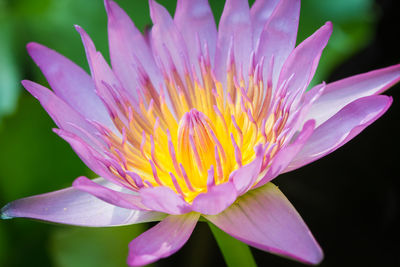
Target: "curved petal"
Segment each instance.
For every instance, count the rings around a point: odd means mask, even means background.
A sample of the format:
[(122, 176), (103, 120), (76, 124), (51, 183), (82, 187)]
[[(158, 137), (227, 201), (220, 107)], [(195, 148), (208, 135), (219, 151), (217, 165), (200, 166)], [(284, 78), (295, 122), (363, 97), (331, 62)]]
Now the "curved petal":
[(266, 23), (280, 0), (256, 0), (254, 4), (252, 6), (250, 12), (253, 31), (253, 43), (256, 44)]
[(266, 174), (259, 182), (256, 187), (262, 186), (276, 177), (288, 166), (293, 159), (299, 152), (307, 143), (313, 132), (315, 127), (315, 121), (311, 120), (303, 125), (303, 130), (299, 133), (295, 141), (282, 149), (277, 153), (273, 159), (273, 161)]
[(73, 183), (74, 188), (88, 193), (94, 196), (99, 199), (104, 201), (112, 205), (117, 206), (122, 208), (140, 210), (147, 210), (141, 202), (141, 198), (138, 194), (128, 193), (116, 191), (101, 185), (91, 180), (86, 177), (81, 176), (76, 179)]
[(139, 192), (142, 199), (142, 203), (147, 207), (152, 210), (176, 215), (187, 213), (191, 211), (191, 207), (189, 205), (182, 197), (178, 195), (171, 189), (167, 187), (160, 186), (151, 188), (149, 187), (141, 189)]
[(100, 99), (96, 94), (94, 84), (91, 78), (84, 70), (68, 59), (54, 51), (42, 45), (35, 43), (28, 43), (27, 48), (28, 52), (32, 58), (44, 74), (51, 87), (58, 96), (86, 118), (103, 124), (107, 126), (113, 125), (106, 109)]
[(141, 266), (146, 265), (171, 255), (177, 251), (186, 243), (194, 229), (200, 215), (197, 213), (189, 213), (184, 215), (172, 216), (174, 215), (169, 216), (152, 228), (134, 239), (129, 245), (129, 253), (127, 263), (131, 266)]
[(107, 166), (102, 160), (104, 160), (104, 155), (95, 150), (81, 139), (77, 136), (69, 132), (58, 129), (54, 129), (54, 132), (62, 138), (69, 143), (72, 148), (79, 157), (85, 164), (87, 166), (94, 172), (99, 175), (114, 183), (123, 187), (129, 188), (129, 185), (123, 184), (121, 179), (116, 178), (110, 171)]
[[(163, 219), (166, 215), (158, 212), (133, 210), (117, 207), (100, 200), (93, 196), (85, 192), (70, 187), (65, 189), (48, 193), (20, 199), (12, 202), (3, 207), (1, 211), (1, 218), (5, 219), (9, 218), (22, 217), (47, 221), (57, 223), (74, 225), (96, 227), (115, 226), (126, 225), (145, 222), (156, 221)], [(101, 185), (109, 187), (115, 190), (119, 190), (119, 187), (101, 178), (94, 180)]]
[(310, 120), (315, 120), (311, 119), (305, 120), (304, 118), (306, 117), (311, 107), (315, 102), (322, 94), (326, 87), (325, 81), (322, 83), (317, 85), (312, 88), (308, 93), (303, 96), (296, 107), (291, 106), (291, 111), (286, 126), (289, 130), (286, 136), (286, 140), (291, 140), (294, 134), (298, 132), (300, 127), (304, 126), (304, 123)]
[(375, 95), (361, 98), (347, 105), (332, 117), (316, 129), (305, 145), (288, 166), (285, 172), (293, 170), (310, 163), (334, 151), (349, 141), (385, 113), (392, 103), (392, 98), (384, 95)]
[(216, 73), (218, 80), (224, 84), (226, 80), (228, 54), (231, 41), (233, 41), (233, 53), (237, 69), (239, 70), (243, 67), (244, 76), (247, 78), (247, 73), (249, 68), (250, 56), (253, 49), (253, 45), (252, 36), (250, 14), (249, 5), (247, 0), (227, 0), (220, 20), (218, 31), (217, 49), (215, 61)]
[(319, 126), (335, 114), (346, 105), (359, 98), (367, 96), (381, 93), (399, 81), (400, 81), (400, 64), (380, 69), (357, 75), (347, 78), (328, 84), (322, 95), (319, 98), (312, 106), (305, 120), (311, 119), (315, 119), (318, 127)]
[(210, 187), (208, 190), (208, 192), (199, 194), (193, 201), (192, 206), (193, 211), (196, 211), (203, 214), (213, 215), (217, 214), (221, 212), (227, 208), (235, 201), (237, 197), (237, 193), (232, 183), (228, 182), (226, 183)]
[(233, 182), (238, 195), (241, 195), (248, 191), (249, 189), (255, 182), (260, 173), (260, 172), (264, 158), (264, 150), (261, 144), (255, 148), (256, 154), (256, 158), (250, 163), (232, 172), (229, 179)]
[(263, 56), (265, 61), (264, 76), (265, 76), (270, 72), (269, 68), (271, 60), (273, 60), (273, 85), (276, 85), (282, 67), (285, 61), (293, 50), (296, 44), (298, 26), (300, 11), (300, 0), (282, 0), (278, 4), (262, 31), (257, 44), (256, 57), (259, 61)]
[[(117, 104), (115, 102), (115, 97), (127, 97), (127, 95), (124, 95), (125, 89), (121, 86), (119, 81), (112, 70), (107, 63), (101, 53), (97, 51), (93, 42), (87, 33), (81, 27), (76, 25), (75, 27), (81, 37), (83, 44), (85, 48), (87, 59), (96, 88), (99, 95), (107, 107), (109, 111), (118, 112)], [(136, 92), (129, 92), (132, 97), (134, 98), (130, 99), (134, 104), (136, 101), (136, 97), (135, 99)], [(118, 96), (116, 92), (110, 91), (116, 89), (118, 90)], [(114, 124), (111, 129), (115, 131)]]
[(291, 258), (305, 263), (316, 264), (322, 260), (323, 256), (322, 251), (304, 222), (300, 216), (291, 204), (277, 187), (270, 182), (264, 186), (251, 191), (239, 198), (237, 202), (220, 214), (211, 216), (210, 215), (204, 216), (218, 227), (235, 238), (257, 248), (276, 254)]
[[(40, 103), (56, 124), (60, 128), (75, 134), (83, 139), (90, 144), (94, 145), (89, 135), (94, 134), (98, 131), (95, 128), (76, 111), (72, 108), (49, 89), (34, 82), (25, 80), (21, 82), (27, 91), (28, 91), (36, 98), (40, 101)], [(85, 131), (80, 130), (78, 127), (79, 127)]]
[[(191, 64), (198, 65), (198, 58), (201, 53), (204, 44), (206, 43), (208, 48), (211, 61), (213, 64), (214, 60), (216, 47), (217, 33), (216, 25), (214, 19), (213, 14), (207, 0), (178, 0), (176, 10), (174, 17), (174, 22), (181, 33), (186, 43)], [(201, 47), (198, 47), (200, 43)]]
[(332, 32), (332, 22), (328, 22), (312, 35), (298, 45), (288, 57), (284, 64), (278, 80), (278, 86), (289, 79), (293, 74), (294, 76), (290, 80), (288, 86), (288, 91), (294, 92), (298, 90), (305, 91), (308, 85), (314, 76), (321, 54), (327, 43)]
[(105, 0), (105, 4), (108, 17), (108, 36), (109, 40), (111, 64), (113, 69), (124, 87), (135, 95), (137, 86), (139, 79), (139, 74), (137, 69), (134, 69), (134, 66), (139, 65), (145, 70), (153, 84), (158, 88), (158, 84), (163, 80), (161, 74), (155, 63), (151, 50), (142, 34), (135, 26), (127, 14), (113, 1), (109, 0)]
[(183, 78), (187, 71), (185, 68), (191, 67), (187, 64), (188, 54), (184, 40), (169, 13), (164, 7), (153, 0), (149, 0), (150, 11), (150, 15), (154, 25), (151, 31), (151, 45), (153, 50), (160, 59), (165, 67), (168, 67), (168, 70), (172, 70), (176, 69)]

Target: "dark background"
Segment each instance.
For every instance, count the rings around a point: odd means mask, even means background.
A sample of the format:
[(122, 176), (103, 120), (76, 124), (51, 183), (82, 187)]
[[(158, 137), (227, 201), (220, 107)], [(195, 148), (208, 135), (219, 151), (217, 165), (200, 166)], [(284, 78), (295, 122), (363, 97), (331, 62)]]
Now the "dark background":
[[(353, 140), (332, 154), (296, 171), (279, 176), (275, 181), (302, 216), (325, 252), (325, 258), (320, 266), (400, 266), (400, 235), (398, 229), (400, 225), (400, 186), (399, 182), (400, 166), (398, 154), (400, 150), (399, 132), (400, 128), (400, 88), (398, 84), (386, 93), (394, 98), (393, 105), (385, 115)], [(14, 199), (57, 189), (70, 185), (74, 178), (80, 175), (92, 175), (63, 141), (57, 139), (50, 129), (54, 125), (32, 97), (21, 91), (15, 111), (5, 118), (0, 129), (0, 206)], [(58, 226), (21, 219), (0, 222), (0, 266), (124, 266), (128, 242), (149, 226), (144, 225), (107, 229), (76, 228), (65, 226)], [(378, 68), (400, 63), (399, 41), (400, 31), (399, 22), (400, 0), (377, 0), (373, 5), (374, 21), (367, 27), (374, 27), (367, 42), (345, 60), (336, 64), (335, 69), (324, 79), (328, 82)], [(188, 243), (178, 253), (153, 265), (157, 266), (224, 266), (224, 262), (207, 224), (199, 223)], [(56, 41), (47, 41), (40, 36), (31, 37), (33, 40), (44, 43), (63, 53), (85, 66), (83, 53), (77, 37), (72, 40), (66, 38), (63, 45), (57, 45)], [(251, 249), (259, 266), (300, 266), (304, 265), (257, 250)], [(31, 62), (26, 64), (28, 56), (25, 52), (16, 54), (19, 62), (23, 62), (20, 73), (24, 77), (45, 82)], [(94, 40), (106, 47), (105, 14), (101, 23), (103, 34)], [(303, 0), (303, 7), (309, 8), (305, 12), (318, 16), (319, 9), (312, 10), (312, 1)], [(26, 37), (20, 36), (15, 44), (17, 52), (28, 41)], [(28, 32), (23, 24), (16, 26), (18, 36)], [(223, 6), (223, 1), (217, 1), (212, 5), (217, 14)], [(142, 29), (149, 21), (148, 14), (138, 27)], [(55, 38), (63, 38), (62, 28)], [(166, 0), (170, 11), (175, 5)], [(80, 50), (76, 57), (69, 51)], [(302, 29), (303, 35), (310, 33), (308, 29)], [(300, 23), (308, 21), (304, 14)], [(146, 13), (135, 9), (134, 14)], [(337, 23), (332, 19), (335, 31)], [(74, 11), (66, 9), (66, 13)]]

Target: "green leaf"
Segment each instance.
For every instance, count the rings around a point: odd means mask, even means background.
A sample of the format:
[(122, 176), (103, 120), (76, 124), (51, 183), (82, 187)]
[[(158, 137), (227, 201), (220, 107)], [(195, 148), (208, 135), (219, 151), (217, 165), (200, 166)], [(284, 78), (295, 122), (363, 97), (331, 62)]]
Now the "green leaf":
[(255, 267), (257, 266), (250, 249), (247, 245), (240, 241), (227, 234), (210, 222), (209, 221), (209, 226), (215, 238), (222, 253), (226, 263), (228, 267), (240, 267), (244, 266), (249, 267)]
[(80, 175), (86, 175), (90, 174), (88, 169), (65, 141), (58, 137), (51, 129), (56, 126), (49, 117), (36, 99), (27, 93), (21, 95), (19, 103), (19, 109), (17, 113), (4, 119), (4, 127), (0, 134), (0, 144), (1, 150), (0, 157), (0, 161), (6, 163), (1, 165), (0, 172), (0, 192), (3, 199), (7, 202), (22, 197), (56, 190), (64, 187), (71, 186), (73, 180)]
[(6, 238), (7, 236), (2, 224), (0, 224), (0, 258), (0, 263), (4, 262), (6, 258), (7, 254), (7, 248), (6, 243), (7, 239)]
[(19, 81), (20, 77), (15, 52), (13, 48), (14, 46), (14, 28), (12, 23), (5, 22), (0, 20), (0, 34), (1, 38), (0, 47), (0, 111), (0, 125), (3, 116), (12, 113), (15, 109), (17, 101), (17, 97), (19, 93), (20, 85)]
[(327, 21), (332, 21), (333, 25), (333, 32), (328, 44), (323, 53), (318, 68), (311, 85), (315, 85), (328, 78), (329, 73), (356, 52), (365, 47), (372, 36), (374, 31), (375, 15), (373, 8), (374, 0), (304, 0), (302, 2), (299, 29), (298, 38), (298, 43), (304, 40)]
[(107, 267), (111, 266), (116, 267), (126, 267), (126, 260), (128, 253), (128, 246), (129, 242), (145, 230), (145, 225), (141, 224), (139, 225), (132, 225), (124, 227), (98, 228), (66, 228), (58, 229), (54, 232), (50, 241), (50, 251), (56, 267)]

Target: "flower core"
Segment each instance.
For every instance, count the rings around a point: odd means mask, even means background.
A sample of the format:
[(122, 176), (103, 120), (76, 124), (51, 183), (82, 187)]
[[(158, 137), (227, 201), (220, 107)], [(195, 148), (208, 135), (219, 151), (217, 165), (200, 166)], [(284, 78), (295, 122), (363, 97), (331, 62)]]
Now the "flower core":
[(141, 97), (136, 104), (111, 86), (107, 86), (114, 99), (115, 107), (109, 106), (115, 125), (122, 135), (118, 136), (103, 128), (109, 149), (109, 155), (115, 164), (109, 164), (109, 169), (135, 190), (145, 187), (167, 186), (183, 197), (187, 202), (191, 202), (198, 194), (207, 192), (209, 185), (220, 184), (229, 181), (232, 172), (253, 161), (256, 155), (255, 147), (260, 144), (264, 151), (262, 170), (264, 174), (273, 157), (285, 141), (287, 132), (284, 127), (287, 122), (291, 103), (284, 86), (273, 92), (271, 86), (271, 77), (265, 84), (262, 76), (263, 60), (257, 64), (252, 61), (247, 82), (243, 77), (243, 71), (238, 72), (231, 54), (228, 64), (226, 86), (216, 79), (208, 57), (203, 55), (199, 60), (200, 75), (196, 75), (196, 71), (185, 69), (182, 76), (174, 67), (170, 72), (164, 71), (165, 89), (157, 90), (143, 70)]

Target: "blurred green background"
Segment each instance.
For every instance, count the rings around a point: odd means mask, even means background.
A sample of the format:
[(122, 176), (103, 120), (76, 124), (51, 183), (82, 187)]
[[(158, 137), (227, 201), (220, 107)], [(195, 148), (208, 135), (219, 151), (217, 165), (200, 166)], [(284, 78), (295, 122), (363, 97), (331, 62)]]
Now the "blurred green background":
[[(50, 129), (55, 126), (36, 100), (21, 88), (20, 79), (28, 79), (47, 85), (43, 76), (26, 53), (25, 44), (31, 41), (38, 42), (56, 50), (88, 70), (83, 47), (73, 25), (78, 24), (90, 34), (99, 50), (108, 58), (107, 22), (102, 0), (0, 0), (0, 206), (18, 198), (46, 192), (70, 186), (74, 178), (81, 175), (95, 177), (72, 151), (69, 145), (56, 136)], [(361, 180), (351, 170), (365, 168), (365, 160), (386, 152), (379, 149), (382, 145), (373, 134), (350, 146), (349, 152), (341, 150), (337, 156), (330, 156), (320, 164), (316, 163), (302, 171), (286, 175), (285, 180), (279, 177), (278, 182), (301, 213), (328, 255), (322, 266), (345, 266), (346, 261), (351, 266), (371, 266), (383, 257), (387, 258), (387, 265), (400, 263), (398, 256), (377, 255), (372, 260), (350, 252), (352, 248), (362, 251), (363, 245), (375, 252), (373, 248), (380, 239), (368, 240), (368, 236), (375, 225), (366, 228), (358, 224), (359, 235), (341, 235), (341, 221), (368, 220), (369, 209), (356, 218), (351, 217), (353, 208), (359, 211), (359, 206), (348, 206), (347, 202), (366, 204), (358, 198), (368, 198), (370, 191), (361, 196), (354, 194), (359, 188), (376, 187), (372, 181)], [(103, 228), (95, 229), (53, 225), (21, 219), (0, 222), (0, 266), (27, 266), (88, 267), (125, 266), (128, 242), (150, 226), (145, 224), (116, 228)], [(303, 0), (298, 40), (302, 40), (328, 20), (333, 21), (334, 33), (324, 53), (314, 82), (328, 81), (334, 77), (338, 78), (399, 62), (399, 52), (387, 61), (382, 61), (378, 50), (385, 46), (379, 45), (379, 41), (394, 33), (388, 31), (383, 36), (379, 26), (392, 1), (354, 0)], [(207, 226), (201, 223), (186, 246), (178, 254), (154, 264), (154, 266), (223, 266), (223, 261), (215, 242)], [(140, 30), (151, 24), (146, 0), (117, 0), (119, 4), (126, 10)], [(302, 266), (297, 263), (253, 250), (260, 266)], [(389, 218), (385, 232), (398, 214), (398, 208), (389, 205), (399, 205), (396, 186), (392, 186), (395, 197), (377, 208), (389, 209)], [(375, 160), (376, 167), (386, 168), (387, 176), (378, 177), (384, 183), (392, 183), (388, 174), (395, 171), (391, 160), (395, 160), (387, 152), (382, 161), (390, 167), (385, 167)], [(224, 0), (210, 1), (216, 18), (222, 13)], [(172, 0), (159, 1), (173, 14), (176, 2)], [(360, 156), (360, 150), (370, 157), (353, 161), (346, 159)], [(385, 126), (381, 123), (383, 130), (398, 132), (398, 126)], [(392, 120), (391, 125), (399, 122), (398, 113), (391, 113)], [(341, 190), (348, 185), (356, 190)], [(377, 136), (382, 133), (376, 128)], [(385, 42), (393, 42), (393, 38)]]

